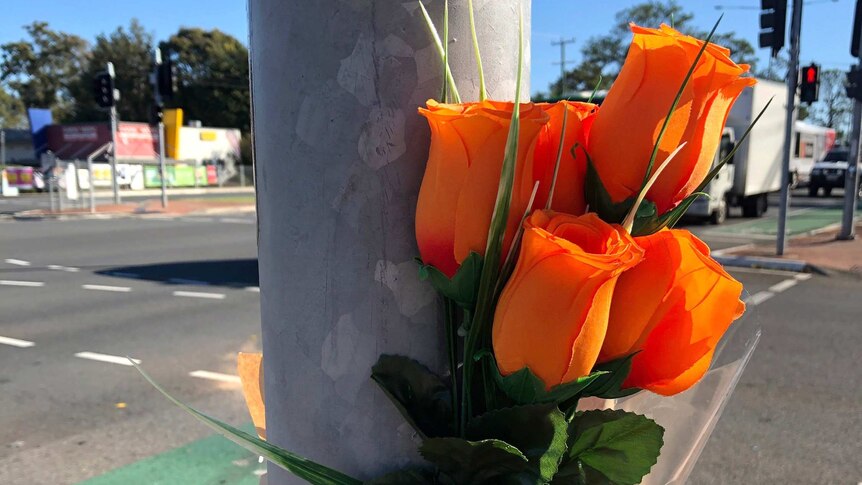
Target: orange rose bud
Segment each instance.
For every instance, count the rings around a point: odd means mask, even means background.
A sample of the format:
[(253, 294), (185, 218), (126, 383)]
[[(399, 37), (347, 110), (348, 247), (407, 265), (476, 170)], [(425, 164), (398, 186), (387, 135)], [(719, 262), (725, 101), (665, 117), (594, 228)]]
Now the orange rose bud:
[(560, 212), (577, 215), (586, 213), (586, 203), (584, 197), (584, 183), (586, 171), (586, 157), (581, 148), (575, 149), (575, 156), (572, 155), (572, 148), (576, 145), (583, 148), (586, 144), (598, 105), (582, 102), (559, 101), (555, 103), (540, 103), (539, 106), (550, 116), (550, 120), (539, 136), (535, 153), (536, 158), (546, 162), (538, 162), (534, 165), (538, 168), (544, 167), (548, 172), (537, 175), (537, 179), (549, 181), (543, 190), (539, 190), (534, 208), (543, 208), (546, 204), (550, 181), (552, 180), (562, 133), (564, 115), (568, 112), (566, 119), (566, 130), (562, 145), (563, 149), (551, 209)]
[[(429, 99), (426, 109), (418, 110), (427, 119), (431, 128), (431, 143), (429, 157), (419, 194), (416, 213), (416, 236), (422, 260), (451, 277), (471, 251), (484, 255), (490, 223), (495, 204), (508, 132), (514, 103), (488, 101), (468, 104), (441, 104)], [(504, 247), (508, 247), (529, 201), (536, 173), (545, 174), (547, 169), (534, 164), (554, 162), (534, 159), (535, 141), (549, 117), (537, 104), (520, 104), (520, 124), (519, 143), (509, 221)], [(543, 181), (539, 183), (547, 188), (549, 182)]]
[[(619, 202), (638, 193), (642, 185), (651, 154), (661, 128), (675, 97), (703, 42), (664, 25), (659, 29), (648, 29), (632, 24), (633, 40), (621, 70), (596, 116), (590, 135), (588, 150), (603, 184), (614, 202)], [(730, 108), (743, 89), (756, 83), (754, 79), (740, 76), (749, 70), (748, 65), (734, 63), (729, 56), (730, 50), (710, 43), (700, 59), (682, 95), (660, 144), (653, 170), (675, 149), (684, 142), (688, 143), (662, 173), (645, 198), (656, 204), (660, 214), (668, 211), (693, 192), (710, 170)]]
[(579, 217), (550, 211), (536, 211), (525, 222), (525, 228), (518, 262), (499, 299), (492, 330), (493, 348), (501, 374), (508, 375), (527, 367), (550, 388), (589, 374), (595, 363), (604, 339), (614, 286), (619, 274), (640, 262), (643, 252), (620, 226), (606, 224), (593, 212)]
[(709, 368), (715, 347), (731, 323), (745, 312), (745, 304), (739, 299), (743, 286), (727, 273), (709, 254), (709, 247), (687, 231), (666, 229), (649, 236), (634, 238), (645, 251), (644, 261), (621, 275), (614, 291), (607, 334), (599, 358), (599, 362), (617, 359), (639, 351), (632, 361), (632, 369), (623, 387), (638, 387), (663, 395), (671, 395), (684, 391), (699, 381)]

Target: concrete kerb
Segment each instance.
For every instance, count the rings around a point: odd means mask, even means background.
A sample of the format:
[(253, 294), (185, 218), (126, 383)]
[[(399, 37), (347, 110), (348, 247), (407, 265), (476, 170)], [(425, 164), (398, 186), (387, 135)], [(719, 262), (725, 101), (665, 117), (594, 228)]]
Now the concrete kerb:
[(20, 221), (57, 220), (100, 220), (124, 218), (139, 218), (173, 216), (179, 217), (209, 215), (246, 214), (255, 213), (256, 209), (255, 205), (242, 205), (240, 206), (208, 208), (200, 210), (183, 213), (141, 212), (117, 212), (91, 213), (87, 212), (75, 213), (52, 213), (41, 210), (30, 210), (0, 215), (0, 219), (8, 219)]
[(818, 266), (809, 263), (805, 261), (775, 258), (752, 256), (726, 256), (713, 254), (713, 258), (718, 262), (724, 266), (731, 267), (740, 267), (758, 269), (764, 269), (804, 273), (812, 273), (822, 275), (829, 275), (829, 272)]

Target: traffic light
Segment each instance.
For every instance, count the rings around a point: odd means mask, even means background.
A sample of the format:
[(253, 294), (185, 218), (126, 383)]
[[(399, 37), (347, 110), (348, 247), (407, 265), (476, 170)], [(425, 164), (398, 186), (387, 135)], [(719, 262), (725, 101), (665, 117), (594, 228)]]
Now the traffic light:
[(819, 80), (820, 66), (816, 64), (811, 64), (802, 68), (801, 73), (800, 96), (800, 102), (810, 104), (817, 101), (818, 97), (820, 78)]
[(850, 67), (850, 71), (846, 73), (846, 83), (845, 87), (847, 96), (852, 99), (862, 101), (862, 69), (857, 64)]
[(852, 56), (859, 58), (860, 56), (859, 51), (860, 41), (860, 37), (862, 34), (862, 1), (857, 0), (856, 4), (855, 11), (850, 50)]
[(157, 66), (157, 80), (159, 93), (163, 100), (171, 100), (176, 90), (176, 77), (173, 66), (169, 47), (164, 44), (160, 44), (159, 49), (161, 63)]
[(103, 108), (108, 108), (114, 106), (115, 102), (114, 91), (114, 77), (108, 72), (101, 72), (94, 77), (93, 84), (94, 96), (97, 104)]
[(760, 26), (761, 30), (759, 37), (759, 46), (762, 48), (772, 48), (772, 57), (776, 57), (778, 53), (785, 43), (787, 3), (787, 0), (761, 0)]

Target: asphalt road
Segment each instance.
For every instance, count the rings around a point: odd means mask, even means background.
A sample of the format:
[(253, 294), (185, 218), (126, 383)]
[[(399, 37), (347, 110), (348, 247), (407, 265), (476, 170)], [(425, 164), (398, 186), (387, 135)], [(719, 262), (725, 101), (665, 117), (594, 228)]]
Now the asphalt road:
[[(236, 351), (258, 349), (259, 319), (253, 215), (236, 216), (64, 221), (0, 221), (0, 366), (0, 480), (1, 484), (76, 483), (209, 435), (206, 429), (164, 400), (128, 366), (93, 359), (93, 354), (135, 357), (167, 389), (198, 408), (233, 423), (248, 423), (238, 386), (231, 379)], [(844, 276), (798, 278), (795, 274), (755, 270), (731, 270), (744, 284), (749, 306), (746, 323), (762, 326), (763, 338), (688, 482), (694, 484), (806, 484), (862, 482), (862, 448), (858, 440), (862, 422), (862, 331), (859, 301), (862, 281)], [(199, 370), (225, 375), (222, 381), (189, 375)], [(247, 461), (237, 460), (236, 466), (248, 466)]]
[(93, 354), (140, 359), (144, 368), (170, 391), (204, 410), (236, 424), (249, 421), (236, 383), (190, 376), (191, 372), (202, 371), (233, 376), (236, 351), (259, 349), (259, 295), (257, 291), (256, 236), (253, 215), (230, 218), (133, 219), (70, 221), (0, 222), (0, 449), (0, 484), (73, 483), (207, 435), (206, 429), (177, 410), (147, 384), (131, 366), (97, 360)]

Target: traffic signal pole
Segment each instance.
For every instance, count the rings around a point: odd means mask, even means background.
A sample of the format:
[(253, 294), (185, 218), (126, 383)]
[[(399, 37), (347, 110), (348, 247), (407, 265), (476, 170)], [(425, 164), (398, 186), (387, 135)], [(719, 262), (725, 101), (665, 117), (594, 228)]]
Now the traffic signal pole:
[(784, 135), (784, 147), (782, 163), (780, 200), (776, 248), (776, 254), (780, 256), (784, 254), (786, 245), (786, 224), (790, 193), (790, 160), (792, 145), (792, 131), (794, 119), (795, 101), (798, 86), (800, 41), (802, 9), (803, 0), (793, 0), (793, 5), (790, 36), (790, 59), (787, 77), (788, 94), (786, 104), (786, 115)]
[[(840, 240), (853, 240), (855, 236), (855, 227), (854, 223), (859, 183), (859, 165), (862, 160), (862, 150), (859, 149), (862, 136), (862, 102), (857, 94), (854, 99), (853, 123), (848, 168), (845, 174), (844, 201), (841, 229), (837, 237)], [(855, 31), (862, 28), (862, 19), (857, 18), (860, 14), (860, 0), (857, 0), (856, 13), (857, 17), (854, 21), (854, 30), (852, 38), (857, 44), (851, 46), (851, 54), (859, 55), (862, 50), (862, 35)], [(862, 69), (862, 60), (857, 64), (858, 69)]]
[[(111, 146), (111, 160), (110, 158), (112, 180), (113, 204), (121, 204), (121, 197), (119, 191), (119, 184), (117, 179), (118, 175), (117, 170), (117, 139), (116, 135), (118, 128), (118, 115), (116, 107), (117, 95), (112, 87), (110, 95), (112, 99), (109, 110), (110, 114)], [(111, 79), (116, 77), (112, 61), (106, 64), (106, 70)]]
[(161, 202), (162, 208), (166, 208), (168, 204), (166, 178), (164, 139), (163, 104), (159, 80), (159, 70), (162, 63), (161, 49), (157, 48), (155, 51), (155, 69), (153, 73), (153, 86), (155, 102), (157, 109), (158, 124), (157, 127), (159, 169), (161, 185)]

